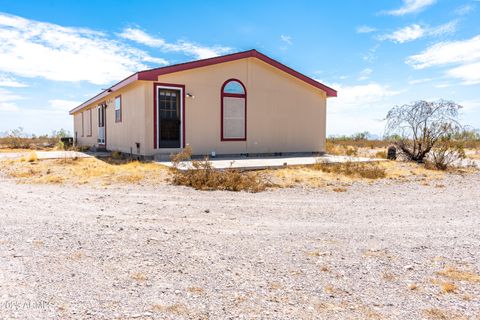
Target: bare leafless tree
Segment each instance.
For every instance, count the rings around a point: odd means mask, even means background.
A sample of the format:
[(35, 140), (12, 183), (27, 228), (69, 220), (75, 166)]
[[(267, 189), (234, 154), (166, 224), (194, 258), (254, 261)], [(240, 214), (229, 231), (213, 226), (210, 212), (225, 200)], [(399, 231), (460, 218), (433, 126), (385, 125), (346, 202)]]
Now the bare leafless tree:
[(387, 135), (398, 137), (395, 143), (400, 152), (404, 154), (406, 158), (412, 161), (423, 162), (428, 153), (433, 149), (438, 142), (443, 141), (461, 130), (461, 126), (458, 121), (459, 110), (463, 107), (451, 101), (441, 100), (435, 102), (417, 101), (412, 104), (407, 104), (400, 106), (396, 106), (389, 111), (386, 117), (387, 122), (386, 131)]

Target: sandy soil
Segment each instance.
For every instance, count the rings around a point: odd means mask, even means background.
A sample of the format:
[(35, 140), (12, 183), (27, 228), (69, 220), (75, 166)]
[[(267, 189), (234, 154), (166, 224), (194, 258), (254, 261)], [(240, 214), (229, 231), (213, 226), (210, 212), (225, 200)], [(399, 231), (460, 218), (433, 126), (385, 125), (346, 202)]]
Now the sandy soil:
[(384, 180), (372, 184), (356, 183), (345, 192), (338, 193), (323, 189), (281, 189), (255, 194), (224, 192), (201, 192), (182, 187), (167, 186), (112, 186), (106, 187), (17, 184), (0, 176), (0, 319), (354, 319), (452, 319), (476, 319), (480, 314), (480, 173), (462, 176), (451, 175), (427, 185), (414, 181), (401, 183)]

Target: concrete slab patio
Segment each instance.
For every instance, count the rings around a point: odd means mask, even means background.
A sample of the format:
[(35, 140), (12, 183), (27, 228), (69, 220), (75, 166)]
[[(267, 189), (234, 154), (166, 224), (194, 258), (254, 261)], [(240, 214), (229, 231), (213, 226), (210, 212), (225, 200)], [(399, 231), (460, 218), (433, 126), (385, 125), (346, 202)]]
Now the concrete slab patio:
[[(342, 163), (348, 161), (360, 162), (379, 161), (385, 161), (385, 159), (340, 156), (328, 155), (324, 155), (320, 156), (298, 156), (274, 157), (230, 158), (215, 158), (210, 160), (214, 168), (219, 169), (226, 169), (230, 168), (246, 170), (270, 169), (281, 168), (286, 166), (305, 165), (312, 165), (320, 161), (326, 163)], [(180, 169), (185, 170), (192, 167), (190, 160), (181, 164)], [(160, 164), (170, 167), (174, 165), (169, 161), (159, 161)]]

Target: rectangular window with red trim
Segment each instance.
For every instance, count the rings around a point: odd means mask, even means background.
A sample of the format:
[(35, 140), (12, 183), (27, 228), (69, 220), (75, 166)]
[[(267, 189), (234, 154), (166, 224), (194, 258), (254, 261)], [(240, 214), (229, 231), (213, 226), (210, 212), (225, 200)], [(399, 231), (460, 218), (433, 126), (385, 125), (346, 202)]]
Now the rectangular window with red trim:
[(115, 99), (115, 122), (122, 122), (122, 100), (121, 96), (117, 96)]

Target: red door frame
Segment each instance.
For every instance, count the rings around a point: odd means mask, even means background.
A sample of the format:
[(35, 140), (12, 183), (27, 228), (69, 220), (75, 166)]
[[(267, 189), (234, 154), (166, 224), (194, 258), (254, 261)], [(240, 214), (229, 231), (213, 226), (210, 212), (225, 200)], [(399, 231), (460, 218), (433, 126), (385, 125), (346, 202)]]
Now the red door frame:
[(181, 105), (182, 113), (182, 117), (181, 121), (182, 129), (181, 127), (182, 133), (182, 139), (181, 143), (180, 148), (184, 148), (186, 144), (185, 131), (186, 133), (185, 126), (186, 128), (185, 121), (185, 106), (186, 102), (185, 100), (186, 94), (185, 89), (185, 85), (181, 84), (162, 83), (158, 82), (153, 82), (153, 107), (154, 127), (153, 125), (154, 133), (154, 149), (160, 149), (158, 145), (157, 126), (158, 126), (157, 119), (157, 108), (158, 110), (157, 101), (157, 88), (165, 86), (166, 87), (170, 87), (174, 89), (181, 89), (182, 93), (182, 107)]

